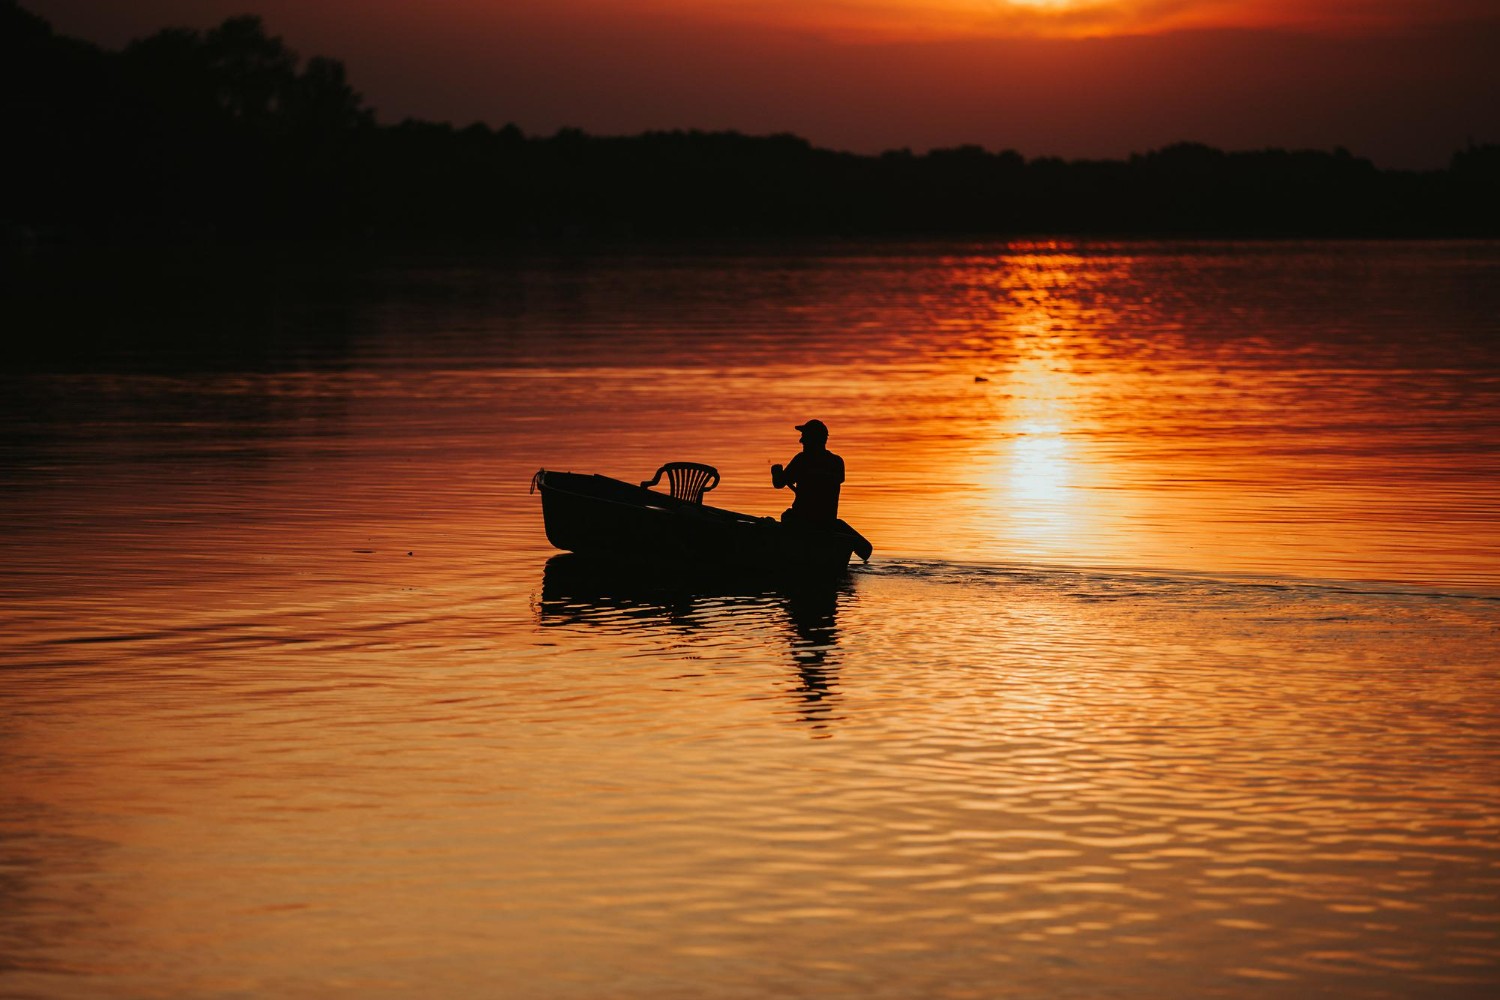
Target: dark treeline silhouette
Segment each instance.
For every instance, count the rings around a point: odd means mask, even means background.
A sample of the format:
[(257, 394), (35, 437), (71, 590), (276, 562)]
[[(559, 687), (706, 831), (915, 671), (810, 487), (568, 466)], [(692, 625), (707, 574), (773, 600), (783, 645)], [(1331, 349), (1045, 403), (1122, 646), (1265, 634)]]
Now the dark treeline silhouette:
[(868, 156), (818, 149), (799, 137), (682, 131), (599, 138), (569, 128), (547, 137), (526, 136), (515, 125), (456, 127), (419, 121), (379, 126), (335, 59), (299, 59), (254, 16), (235, 17), (207, 32), (167, 29), (115, 52), (62, 36), (11, 0), (0, 0), (0, 122), (8, 150), (0, 223), (13, 234), (120, 237), (307, 238), (504, 238), (536, 236), (1130, 234), (1228, 236), (1500, 236), (1500, 146), (1474, 146), (1457, 153), (1445, 171), (1390, 171), (1341, 150), (1228, 152), (1186, 142), (1121, 161), (1066, 161), (965, 146), (917, 154), (904, 150)]

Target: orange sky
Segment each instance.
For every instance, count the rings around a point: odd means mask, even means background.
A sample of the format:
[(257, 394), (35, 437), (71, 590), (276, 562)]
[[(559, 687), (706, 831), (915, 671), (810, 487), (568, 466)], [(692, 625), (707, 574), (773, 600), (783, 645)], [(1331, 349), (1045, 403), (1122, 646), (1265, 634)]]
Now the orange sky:
[(1491, 0), (1234, 0), (612, 0), (597, 0), (589, 6), (649, 10), (681, 17), (809, 30), (833, 39), (852, 41), (881, 41), (989, 37), (1098, 37), (1206, 28), (1277, 28), (1335, 32), (1409, 29), (1415, 26), (1481, 18), (1492, 15), (1495, 5)]
[(1500, 3), (1495, 0), (423, 0), (22, 0), (62, 31), (114, 46), (167, 25), (209, 26), (234, 13), (258, 12), (295, 50), (344, 59), (353, 80), (385, 122), (410, 116), (458, 122), (516, 123), (532, 135), (571, 126), (606, 135), (667, 128), (735, 129), (752, 133), (795, 132), (822, 146), (866, 152), (974, 143), (1033, 156), (1122, 157), (1184, 139), (1230, 148), (1343, 146), (1388, 167), (1438, 167), (1470, 140), (1500, 142)]

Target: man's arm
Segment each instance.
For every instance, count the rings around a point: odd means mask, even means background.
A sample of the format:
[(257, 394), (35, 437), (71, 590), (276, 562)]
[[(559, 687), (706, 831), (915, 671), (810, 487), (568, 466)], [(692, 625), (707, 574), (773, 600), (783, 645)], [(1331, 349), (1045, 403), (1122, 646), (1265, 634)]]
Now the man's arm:
[(779, 464), (772, 465), (772, 480), (774, 488), (779, 489), (789, 486), (795, 493), (797, 480), (796, 471), (799, 457), (795, 456), (785, 469)]

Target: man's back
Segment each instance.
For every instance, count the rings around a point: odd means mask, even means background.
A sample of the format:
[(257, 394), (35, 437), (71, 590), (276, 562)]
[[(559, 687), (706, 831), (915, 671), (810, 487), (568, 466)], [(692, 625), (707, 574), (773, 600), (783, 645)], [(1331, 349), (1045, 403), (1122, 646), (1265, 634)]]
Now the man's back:
[(796, 495), (791, 510), (798, 518), (809, 522), (830, 523), (836, 520), (841, 485), (845, 477), (844, 463), (841, 457), (825, 449), (809, 449), (796, 454), (786, 468), (786, 481), (796, 487)]

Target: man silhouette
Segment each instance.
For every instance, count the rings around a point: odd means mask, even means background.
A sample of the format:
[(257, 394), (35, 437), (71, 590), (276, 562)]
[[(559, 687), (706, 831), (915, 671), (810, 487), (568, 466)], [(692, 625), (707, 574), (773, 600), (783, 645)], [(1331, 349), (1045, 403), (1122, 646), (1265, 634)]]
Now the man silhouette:
[(793, 505), (781, 515), (783, 522), (823, 526), (831, 526), (837, 521), (840, 486), (846, 476), (842, 457), (827, 450), (828, 429), (821, 420), (813, 419), (795, 428), (801, 432), (800, 441), (804, 448), (784, 467), (778, 463), (772, 466), (772, 483), (775, 488), (791, 487), (795, 494)]

